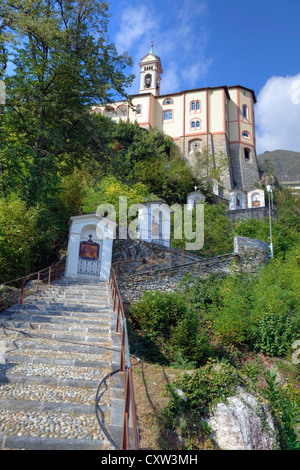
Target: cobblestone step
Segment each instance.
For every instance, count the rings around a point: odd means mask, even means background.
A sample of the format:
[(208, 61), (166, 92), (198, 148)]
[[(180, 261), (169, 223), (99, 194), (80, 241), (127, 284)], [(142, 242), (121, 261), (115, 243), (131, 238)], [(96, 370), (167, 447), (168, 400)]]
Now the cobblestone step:
[[(24, 409), (7, 409), (0, 412), (0, 434), (21, 437), (31, 438), (31, 437), (64, 439), (73, 438), (88, 440), (103, 440), (104, 436), (91, 407), (87, 407), (83, 409), (82, 405), (70, 407), (62, 407), (58, 409), (58, 404), (44, 404), (44, 408), (38, 405), (35, 408), (31, 402), (20, 402)], [(53, 406), (56, 405), (56, 410)]]
[[(11, 400), (12, 404), (16, 404), (20, 401), (40, 402), (40, 406), (46, 402), (50, 402), (54, 404), (67, 404), (71, 406), (74, 402), (76, 405), (80, 404), (89, 405), (93, 407), (95, 406), (95, 399), (97, 388), (93, 387), (84, 387), (54, 386), (47, 384), (45, 385), (41, 384), (8, 383), (0, 385), (0, 400)], [(3, 402), (3, 408), (7, 409), (9, 405), (5, 404), (8, 402)]]
[(20, 311), (10, 312), (6, 311), (5, 314), (0, 315), (0, 322), (4, 321), (15, 320), (23, 320), (43, 322), (47, 321), (47, 318), (49, 318), (49, 323), (54, 322), (64, 322), (69, 320), (67, 319), (72, 319), (72, 322), (81, 322), (98, 321), (100, 322), (109, 320), (110, 311), (108, 309), (104, 309), (94, 313), (89, 312), (83, 313), (79, 311), (74, 312), (55, 310), (48, 309), (42, 310), (37, 310), (25, 309)]
[[(33, 356), (30, 357), (23, 354), (21, 355), (7, 354), (6, 357), (7, 361), (6, 366), (11, 364), (18, 363), (25, 363), (42, 364), (55, 365), (83, 368), (85, 367), (89, 369), (102, 369), (111, 366), (109, 361), (86, 360), (66, 359), (65, 358)], [(0, 372), (1, 370), (1, 364), (0, 366)]]
[(38, 311), (42, 312), (44, 311), (49, 312), (53, 311), (54, 312), (59, 312), (63, 313), (68, 312), (95, 313), (99, 313), (102, 311), (109, 311), (108, 304), (104, 302), (101, 304), (83, 303), (77, 302), (79, 303), (64, 302), (66, 303), (44, 302), (39, 303), (27, 304), (28, 305), (23, 304), (22, 309), (18, 307), (14, 309), (14, 313), (17, 311), (23, 311), (28, 310), (34, 312)]
[(0, 433), (0, 449), (5, 450), (75, 450), (83, 450), (88, 451), (107, 450), (107, 444), (104, 440), (80, 439), (59, 439), (51, 438), (21, 437), (2, 435)]
[(37, 361), (33, 362), (25, 361), (14, 363), (10, 362), (0, 366), (0, 383), (8, 380), (13, 381), (15, 377), (32, 377), (35, 381), (42, 380), (53, 379), (56, 381), (60, 379), (90, 381), (100, 381), (106, 374), (110, 372), (111, 368), (105, 364), (101, 367), (94, 368), (90, 367), (75, 365), (67, 365), (53, 359), (51, 362)]
[(111, 343), (109, 333), (100, 337), (99, 334), (87, 334), (74, 334), (74, 332), (55, 333), (51, 330), (35, 330), (31, 329), (26, 331), (22, 329), (18, 330), (18, 329), (12, 331), (8, 330), (9, 332), (9, 336), (2, 330), (0, 328), (0, 340), (5, 342), (8, 338), (15, 339), (22, 338), (25, 334), (33, 338), (42, 338), (59, 342), (59, 341), (70, 342), (70, 343), (95, 344), (101, 346), (109, 347)]
[(104, 355), (109, 357), (111, 353), (111, 346), (107, 347), (103, 345), (99, 346), (95, 344), (88, 345), (84, 344), (71, 344), (62, 342), (58, 343), (53, 340), (25, 338), (12, 341), (5, 340), (7, 345), (6, 349), (12, 353), (22, 352), (23, 355), (32, 352), (32, 354), (41, 355), (46, 354), (63, 355), (63, 357), (82, 358), (86, 358), (90, 356), (96, 357), (100, 360)]
[[(54, 412), (55, 414), (64, 413), (68, 413), (74, 417), (81, 416), (88, 416), (93, 417), (95, 408), (94, 404), (86, 404), (74, 402), (69, 403), (65, 402), (57, 401), (58, 402), (48, 401), (23, 400), (21, 399), (16, 400), (14, 399), (6, 399), (0, 398), (0, 408), (5, 408), (5, 413), (9, 414), (9, 412), (45, 413)], [(109, 407), (105, 407), (103, 406), (101, 410), (109, 416)]]
[[(102, 450), (107, 448), (106, 438), (97, 420), (95, 409), (95, 398), (100, 381), (113, 369), (111, 324), (112, 304), (107, 283), (82, 283), (78, 284), (62, 282), (38, 294), (33, 294), (25, 299), (22, 306), (17, 305), (0, 314), (0, 340), (6, 345), (6, 364), (0, 364), (0, 448), (9, 449), (67, 449)], [(101, 407), (109, 427), (111, 407), (109, 390), (102, 396)]]
[(31, 321), (27, 321), (21, 322), (15, 320), (11, 321), (6, 321), (4, 326), (13, 330), (18, 330), (26, 329), (33, 332), (42, 331), (46, 330), (49, 331), (55, 330), (56, 331), (63, 331), (71, 333), (88, 334), (92, 335), (97, 334), (101, 335), (101, 333), (106, 335), (110, 333), (108, 322), (103, 323), (100, 327), (86, 326), (82, 326), (86, 324), (84, 323), (74, 325), (74, 324), (70, 319), (63, 324), (51, 323), (42, 322), (44, 323), (39, 323)]
[(57, 315), (37, 315), (21, 314), (17, 314), (11, 317), (0, 317), (0, 325), (3, 324), (7, 325), (7, 326), (20, 328), (25, 325), (26, 327), (30, 327), (30, 324), (38, 323), (39, 325), (46, 324), (55, 324), (59, 327), (64, 327), (64, 324), (69, 324), (72, 322), (73, 325), (84, 325), (87, 327), (92, 327), (95, 325), (100, 325), (104, 327), (109, 324), (110, 315), (102, 315), (97, 317), (93, 317), (89, 316), (84, 318), (79, 318), (74, 316), (68, 315), (61, 316)]
[(0, 384), (12, 383), (13, 384), (30, 384), (55, 386), (60, 387), (60, 386), (75, 387), (80, 387), (95, 388), (99, 385), (100, 377), (98, 379), (90, 380), (86, 379), (86, 380), (81, 379), (69, 378), (57, 377), (47, 376), (23, 375), (25, 374), (0, 374)]

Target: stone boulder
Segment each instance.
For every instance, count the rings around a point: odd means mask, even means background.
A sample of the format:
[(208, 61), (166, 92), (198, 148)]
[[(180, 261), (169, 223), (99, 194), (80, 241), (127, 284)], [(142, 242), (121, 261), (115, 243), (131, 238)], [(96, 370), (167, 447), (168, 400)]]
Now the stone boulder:
[(215, 442), (216, 447), (223, 450), (273, 450), (276, 446), (275, 431), (272, 417), (266, 404), (261, 404), (252, 394), (247, 392), (238, 386), (236, 395), (228, 398), (226, 403), (220, 403), (215, 406), (207, 421), (212, 431), (211, 439)]

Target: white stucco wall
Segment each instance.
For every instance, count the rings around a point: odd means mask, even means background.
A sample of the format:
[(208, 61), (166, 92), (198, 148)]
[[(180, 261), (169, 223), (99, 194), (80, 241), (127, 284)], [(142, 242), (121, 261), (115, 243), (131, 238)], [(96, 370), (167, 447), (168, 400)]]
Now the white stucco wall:
[[(100, 254), (101, 268), (99, 280), (107, 281), (109, 277), (112, 256), (112, 252), (114, 233), (116, 225), (115, 223), (104, 218), (100, 217), (95, 214), (86, 214), (88, 215), (79, 216), (71, 218), (71, 224), (69, 232), (69, 236), (67, 258), (65, 276), (75, 278), (82, 277), (78, 273), (78, 269), (80, 245), (81, 241), (87, 241), (90, 234), (92, 235), (92, 241), (98, 243), (100, 246)], [(86, 278), (89, 276), (83, 276)]]
[[(148, 204), (142, 205), (139, 211), (138, 218), (139, 227), (138, 238), (141, 240), (153, 243), (159, 243), (165, 246), (170, 246), (170, 236), (171, 230), (170, 213), (170, 209), (166, 204), (153, 202)], [(152, 229), (152, 225), (153, 219), (159, 226), (159, 234), (154, 233)], [(158, 214), (161, 213), (161, 216)]]

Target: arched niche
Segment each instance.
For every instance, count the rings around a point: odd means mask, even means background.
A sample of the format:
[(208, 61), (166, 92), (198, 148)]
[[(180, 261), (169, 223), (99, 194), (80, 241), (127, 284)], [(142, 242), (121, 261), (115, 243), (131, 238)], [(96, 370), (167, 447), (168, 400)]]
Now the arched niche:
[(229, 209), (232, 210), (239, 210), (246, 209), (246, 194), (243, 190), (239, 189), (235, 189), (235, 190), (230, 191), (230, 198)]
[(72, 217), (70, 223), (67, 258), (65, 277), (90, 279), (102, 281), (108, 281), (110, 272), (112, 253), (113, 240), (115, 236), (116, 223), (112, 221), (100, 216), (95, 213)]
[(140, 205), (138, 216), (138, 238), (141, 240), (166, 246), (170, 246), (171, 217), (170, 215), (172, 211), (161, 199), (157, 201), (150, 201)]
[(256, 189), (252, 190), (247, 193), (248, 203), (248, 208), (252, 208), (265, 207), (265, 195), (264, 190)]
[(196, 191), (189, 193), (187, 197), (187, 208), (188, 210), (192, 210), (194, 206), (200, 203), (204, 203), (205, 201), (205, 197), (200, 191), (196, 190)]

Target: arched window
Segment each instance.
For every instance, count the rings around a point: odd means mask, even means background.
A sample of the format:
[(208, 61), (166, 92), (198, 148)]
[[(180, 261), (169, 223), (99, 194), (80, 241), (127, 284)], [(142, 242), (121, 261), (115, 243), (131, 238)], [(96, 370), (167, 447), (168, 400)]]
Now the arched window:
[(118, 107), (116, 111), (116, 116), (119, 117), (126, 117), (127, 115), (127, 107), (126, 105), (122, 105)]
[(141, 105), (137, 105), (136, 108), (136, 113), (137, 115), (141, 115), (142, 113), (142, 106)]
[(193, 112), (200, 112), (200, 101), (198, 100), (196, 101), (192, 101), (190, 105), (190, 111)]
[(145, 77), (145, 88), (151, 88), (152, 80), (152, 76), (151, 74), (147, 74)]
[(173, 99), (169, 98), (168, 98), (163, 101), (163, 105), (169, 105), (174, 104)]
[(111, 118), (115, 117), (115, 109), (111, 107), (108, 107), (104, 110), (103, 115), (106, 117)]
[(173, 121), (173, 111), (171, 110), (167, 110), (163, 112), (163, 120), (164, 122)]
[(243, 133), (242, 131), (242, 136), (245, 138), (250, 139), (250, 135), (249, 132), (245, 131)]
[(191, 121), (191, 130), (193, 131), (202, 129), (201, 128), (201, 124), (199, 119), (195, 119)]

